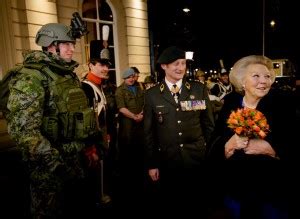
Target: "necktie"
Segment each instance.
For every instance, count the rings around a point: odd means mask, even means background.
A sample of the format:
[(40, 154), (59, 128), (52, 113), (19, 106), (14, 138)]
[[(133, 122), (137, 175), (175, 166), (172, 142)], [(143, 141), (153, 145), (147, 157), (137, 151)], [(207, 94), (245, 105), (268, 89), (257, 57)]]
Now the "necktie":
[(173, 86), (172, 84), (171, 91), (173, 96), (176, 102), (177, 103), (178, 103), (179, 91), (180, 90), (178, 86), (175, 84)]

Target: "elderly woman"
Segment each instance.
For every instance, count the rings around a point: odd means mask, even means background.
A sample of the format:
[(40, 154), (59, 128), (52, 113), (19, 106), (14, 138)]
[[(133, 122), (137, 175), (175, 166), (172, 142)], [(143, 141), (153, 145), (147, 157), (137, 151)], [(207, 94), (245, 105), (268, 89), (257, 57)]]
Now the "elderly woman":
[[(294, 136), (291, 124), (296, 119), (292, 117), (295, 115), (291, 102), (292, 96), (287, 94), (282, 90), (272, 88), (275, 78), (275, 74), (272, 61), (268, 58), (264, 56), (251, 55), (242, 58), (235, 63), (229, 75), (230, 80), (235, 88), (235, 92), (227, 95), (222, 109), (216, 122), (213, 141), (208, 152), (208, 158), (215, 160), (230, 160), (249, 161), (247, 162), (226, 162), (222, 169), (226, 174), (226, 181), (221, 189), (227, 199), (226, 204), (229, 209), (235, 209), (232, 213), (238, 218), (244, 218), (243, 214), (251, 218), (268, 218), (266, 214), (270, 216), (275, 212), (276, 215), (280, 214), (287, 215), (276, 212), (281, 210), (285, 207), (284, 188), (285, 184), (279, 185), (277, 182), (286, 178), (286, 170), (284, 170), (282, 161), (289, 159), (289, 152), (292, 146), (292, 140)], [(243, 108), (259, 110), (266, 117), (270, 131), (264, 139), (256, 138), (242, 137), (234, 133), (232, 129), (228, 127), (227, 121), (231, 112)], [(236, 171), (241, 167), (244, 171)]]
[[(268, 58), (264, 56), (251, 55), (238, 60), (234, 65), (229, 75), (231, 83), (233, 84), (236, 91), (226, 97), (223, 107), (220, 113), (218, 121), (216, 123), (215, 135), (219, 139), (215, 138), (214, 146), (209, 153), (209, 155), (222, 157), (226, 159), (247, 159), (288, 160), (288, 155), (289, 147), (291, 147), (291, 143), (290, 139), (293, 137), (291, 129), (291, 122), (294, 121), (293, 115), (295, 114), (292, 105), (290, 101), (292, 97), (281, 90), (275, 89), (271, 87), (275, 80), (275, 74), (272, 61)], [(256, 109), (264, 114), (270, 127), (270, 131), (264, 139), (251, 139), (238, 136), (227, 126), (227, 120), (232, 111), (236, 110), (240, 108)]]

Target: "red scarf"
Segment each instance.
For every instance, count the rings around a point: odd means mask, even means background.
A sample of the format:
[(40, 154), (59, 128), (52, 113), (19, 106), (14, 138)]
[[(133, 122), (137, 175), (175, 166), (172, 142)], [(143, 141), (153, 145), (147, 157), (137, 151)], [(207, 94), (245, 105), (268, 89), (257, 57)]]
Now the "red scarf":
[(89, 72), (87, 76), (87, 79), (92, 82), (98, 85), (100, 85), (102, 80), (100, 80), (102, 79), (91, 72)]

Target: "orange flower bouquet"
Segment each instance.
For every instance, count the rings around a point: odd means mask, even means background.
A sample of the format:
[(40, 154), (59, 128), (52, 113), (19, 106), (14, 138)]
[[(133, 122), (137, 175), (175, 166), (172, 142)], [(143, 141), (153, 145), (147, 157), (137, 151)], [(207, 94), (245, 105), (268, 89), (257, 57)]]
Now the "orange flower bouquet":
[(251, 138), (258, 138), (262, 139), (266, 137), (270, 130), (269, 131), (269, 126), (267, 122), (267, 120), (263, 113), (257, 110), (253, 109), (246, 108), (242, 108), (232, 112), (229, 117), (227, 121), (228, 127), (234, 130), (235, 133), (240, 136)]

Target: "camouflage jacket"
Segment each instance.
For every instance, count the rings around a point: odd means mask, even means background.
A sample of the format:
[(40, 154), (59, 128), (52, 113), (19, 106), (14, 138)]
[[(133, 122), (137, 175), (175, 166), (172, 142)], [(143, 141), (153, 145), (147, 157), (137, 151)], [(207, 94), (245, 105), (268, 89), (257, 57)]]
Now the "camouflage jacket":
[[(41, 168), (45, 167), (45, 169), (51, 172), (55, 170), (57, 166), (62, 165), (71, 168), (76, 168), (73, 157), (78, 156), (78, 152), (84, 147), (84, 143), (79, 141), (72, 141), (65, 144), (57, 145), (51, 145), (50, 141), (42, 133), (41, 129), (43, 118), (45, 102), (45, 90), (42, 83), (35, 77), (29, 74), (19, 74), (14, 78), (12, 79), (9, 86), (10, 94), (7, 106), (10, 111), (7, 116), (8, 126), (8, 132), (15, 141), (22, 153), (24, 161), (30, 161), (33, 165), (36, 164)], [(24, 64), (33, 63), (42, 63), (47, 65), (53, 72), (61, 75), (74, 74), (73, 72), (74, 68), (78, 66), (78, 63), (74, 61), (68, 63), (64, 61), (57, 56), (46, 52), (38, 51), (31, 51), (24, 55)], [(78, 165), (78, 167), (82, 173), (81, 168)]]

